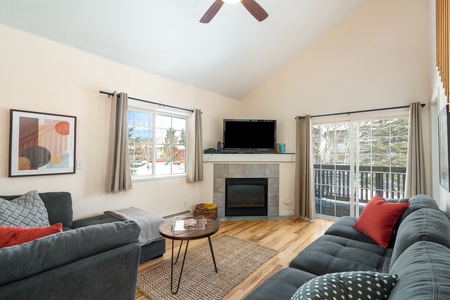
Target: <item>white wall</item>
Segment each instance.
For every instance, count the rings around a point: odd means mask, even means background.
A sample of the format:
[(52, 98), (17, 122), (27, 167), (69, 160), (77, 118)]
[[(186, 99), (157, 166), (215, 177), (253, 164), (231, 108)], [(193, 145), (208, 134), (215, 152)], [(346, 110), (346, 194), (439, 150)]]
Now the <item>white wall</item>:
[[(432, 93), (430, 73), (432, 51), (430, 43), (431, 22), (429, 1), (417, 0), (370, 0), (358, 10), (274, 75), (250, 95), (243, 100), (242, 109), (242, 117), (269, 117), (278, 119), (278, 141), (286, 143), (286, 152), (295, 152), (295, 116), (308, 114), (312, 115), (370, 109), (408, 105), (412, 102), (418, 101), (428, 104), (423, 110), (425, 145), (427, 157), (427, 165), (430, 165), (429, 103)], [(427, 174), (431, 174), (431, 168), (427, 168)], [(431, 190), (431, 182), (427, 183)], [(289, 206), (284, 210), (292, 210)]]
[[(213, 147), (222, 131), (220, 123), (225, 116), (236, 116), (239, 112), (240, 102), (116, 63), (81, 51), (4, 26), (0, 26), (0, 37), (2, 44), (0, 51), (0, 195), (19, 194), (35, 189), (40, 192), (51, 191), (68, 191), (72, 193), (75, 219), (107, 210), (135, 206), (162, 215), (166, 215), (192, 208), (204, 198), (202, 193), (205, 183), (187, 184), (184, 177), (158, 179), (134, 183), (132, 191), (120, 193), (106, 193), (104, 189), (106, 168), (107, 146), (109, 127), (110, 99), (105, 95), (99, 94), (99, 90), (127, 92), (130, 96), (188, 108), (200, 108), (203, 112), (204, 146)], [(84, 162), (84, 170), (77, 170), (76, 174), (30, 177), (8, 178), (9, 120), (9, 109), (17, 109), (50, 113), (73, 115), (77, 117), (77, 159)]]

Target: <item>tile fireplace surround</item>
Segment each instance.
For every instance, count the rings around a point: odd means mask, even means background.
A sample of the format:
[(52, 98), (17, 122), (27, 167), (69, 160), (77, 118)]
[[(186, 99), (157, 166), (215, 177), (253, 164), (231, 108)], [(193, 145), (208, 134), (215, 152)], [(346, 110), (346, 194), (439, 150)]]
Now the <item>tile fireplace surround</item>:
[(268, 178), (268, 217), (272, 217), (279, 216), (279, 164), (248, 164), (244, 163), (240, 164), (226, 164), (214, 163), (214, 183), (213, 192), (214, 202), (217, 206), (218, 210), (218, 217), (221, 218), (225, 217), (225, 178)]

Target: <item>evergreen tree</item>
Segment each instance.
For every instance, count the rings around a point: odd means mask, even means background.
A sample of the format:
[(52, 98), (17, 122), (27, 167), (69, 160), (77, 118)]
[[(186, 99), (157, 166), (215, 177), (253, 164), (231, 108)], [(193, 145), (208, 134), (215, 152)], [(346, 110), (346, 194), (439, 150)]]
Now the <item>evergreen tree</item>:
[(178, 142), (178, 138), (175, 133), (176, 133), (175, 129), (171, 127), (167, 129), (165, 138), (164, 139), (163, 147), (163, 151), (165, 155), (165, 158), (168, 159), (171, 157), (173, 151), (172, 151), (174, 144), (175, 146)]
[[(361, 121), (352, 123), (355, 127), (354, 145), (355, 149), (355, 163), (359, 164), (360, 177), (356, 179), (362, 186), (374, 191), (383, 189), (400, 190), (404, 187), (402, 174), (406, 171), (408, 139), (408, 118), (403, 117), (394, 119)], [(325, 179), (316, 178), (317, 181), (325, 180), (327, 187), (341, 184), (336, 181), (339, 170), (350, 164), (350, 155), (351, 139), (349, 135), (349, 122), (314, 125), (312, 131), (313, 150), (314, 158), (313, 163), (322, 165), (318, 169), (320, 176), (326, 176)], [(392, 175), (397, 172), (401, 172), (400, 176)], [(402, 169), (392, 169), (398, 167)]]
[(180, 133), (179, 142), (179, 144), (184, 146), (185, 144), (186, 146), (185, 139), (185, 129), (183, 128)]
[(138, 155), (140, 151), (139, 146), (140, 148), (140, 139), (139, 137), (135, 137), (134, 132), (134, 127), (129, 127), (128, 130), (128, 141), (129, 155), (129, 159), (132, 169), (136, 164), (136, 158)]

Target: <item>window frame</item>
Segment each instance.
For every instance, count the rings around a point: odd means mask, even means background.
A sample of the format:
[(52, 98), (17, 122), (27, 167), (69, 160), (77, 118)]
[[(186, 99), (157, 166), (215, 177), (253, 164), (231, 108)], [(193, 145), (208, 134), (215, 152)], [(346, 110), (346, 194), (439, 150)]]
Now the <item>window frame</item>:
[[(172, 110), (153, 109), (143, 105), (129, 105), (127, 114), (131, 111), (152, 115), (151, 125), (147, 128), (151, 128), (152, 133), (150, 147), (152, 148), (151, 161), (147, 160), (151, 163), (151, 174), (135, 174), (132, 168), (133, 162), (131, 153), (129, 154), (130, 162), (130, 169), (132, 181), (138, 181), (165, 178), (184, 177), (187, 175), (186, 170), (187, 162), (188, 136), (189, 114), (171, 111)], [(170, 172), (167, 174), (156, 174), (156, 164), (157, 148), (162, 146), (163, 144), (157, 142), (157, 130), (166, 130), (172, 127), (165, 128), (156, 126), (157, 116), (165, 116), (171, 118), (171, 126), (174, 118), (180, 119), (184, 119), (184, 163), (183, 161), (184, 168), (183, 172), (173, 172), (173, 162), (170, 163)], [(128, 120), (128, 126), (130, 129), (130, 120)], [(128, 143), (130, 150), (130, 139)], [(133, 124), (136, 125), (135, 120)]]
[[(311, 120), (311, 138), (313, 138), (313, 127), (316, 125), (321, 125), (335, 123), (348, 122), (351, 128), (351, 131), (354, 131), (353, 125), (357, 122), (371, 120), (385, 120), (395, 118), (405, 118), (409, 120), (409, 111), (407, 107), (403, 109), (400, 109), (388, 111), (382, 111), (344, 115), (328, 116), (313, 118)], [(350, 216), (359, 216), (359, 210), (355, 209), (355, 207), (359, 207), (359, 198), (354, 196), (353, 189), (350, 191), (350, 199), (349, 204), (351, 205)], [(355, 161), (354, 153), (357, 150), (352, 148), (356, 146), (355, 143), (353, 133), (349, 136), (351, 148), (350, 165), (359, 167), (359, 161)], [(356, 174), (354, 172), (350, 172), (350, 181), (354, 183)], [(333, 219), (337, 217), (318, 213), (322, 217)], [(314, 154), (314, 149), (310, 149), (313, 156)], [(357, 186), (353, 184), (353, 188), (357, 188)], [(311, 181), (315, 182), (314, 177)], [(311, 147), (313, 147), (313, 143), (311, 143)], [(407, 126), (410, 126), (409, 121)]]

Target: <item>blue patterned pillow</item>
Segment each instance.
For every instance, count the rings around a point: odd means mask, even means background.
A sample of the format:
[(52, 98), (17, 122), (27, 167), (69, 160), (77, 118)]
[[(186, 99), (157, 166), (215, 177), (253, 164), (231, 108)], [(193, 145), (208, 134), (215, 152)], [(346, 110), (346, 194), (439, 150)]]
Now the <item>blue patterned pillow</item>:
[(300, 287), (292, 297), (291, 300), (316, 299), (321, 299), (344, 300), (348, 299), (357, 300), (364, 300), (387, 299), (391, 291), (395, 286), (398, 276), (384, 273), (365, 271), (351, 271), (353, 272), (330, 273), (315, 278), (307, 282)]

